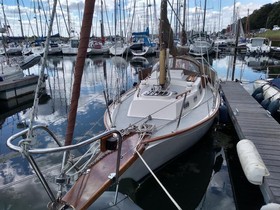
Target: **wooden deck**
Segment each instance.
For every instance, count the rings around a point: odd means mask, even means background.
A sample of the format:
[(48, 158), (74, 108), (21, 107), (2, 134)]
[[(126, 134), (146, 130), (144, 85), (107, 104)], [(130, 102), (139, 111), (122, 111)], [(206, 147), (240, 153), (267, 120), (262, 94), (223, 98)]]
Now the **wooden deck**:
[[(91, 166), (89, 172), (82, 175), (79, 178), (68, 192), (63, 198), (62, 200), (68, 204), (72, 205), (75, 209), (80, 210), (85, 210), (114, 182), (109, 176), (110, 174), (115, 172), (116, 170), (117, 151), (115, 151), (107, 155), (95, 164)], [(139, 141), (138, 134), (133, 135), (129, 136), (123, 141), (122, 146), (122, 157), (120, 163), (120, 171), (119, 169), (120, 176), (138, 157), (135, 152), (135, 148), (138, 144)], [(137, 147), (137, 151), (142, 154), (144, 150), (144, 145), (142, 145)]]
[(224, 94), (230, 117), (238, 134), (240, 140), (243, 139), (249, 139), (254, 143), (268, 170), (270, 175), (264, 178), (264, 182), (260, 188), (266, 203), (280, 203), (280, 124), (270, 116), (266, 110), (237, 82), (226, 82), (221, 84), (221, 87)]

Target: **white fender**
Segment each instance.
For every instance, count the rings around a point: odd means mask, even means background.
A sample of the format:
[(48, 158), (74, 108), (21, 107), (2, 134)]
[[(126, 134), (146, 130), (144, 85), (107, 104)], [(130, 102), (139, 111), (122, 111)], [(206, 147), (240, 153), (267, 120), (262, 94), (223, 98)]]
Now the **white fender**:
[(247, 139), (243, 139), (238, 142), (236, 148), (237, 146), (237, 151), (240, 162), (243, 170), (249, 182), (256, 185), (261, 185), (263, 181), (263, 177), (269, 175), (269, 173), (265, 165), (256, 148), (252, 141), (251, 141)]
[(280, 204), (274, 203), (269, 203), (267, 204), (263, 206), (262, 206), (260, 210), (280, 210)]

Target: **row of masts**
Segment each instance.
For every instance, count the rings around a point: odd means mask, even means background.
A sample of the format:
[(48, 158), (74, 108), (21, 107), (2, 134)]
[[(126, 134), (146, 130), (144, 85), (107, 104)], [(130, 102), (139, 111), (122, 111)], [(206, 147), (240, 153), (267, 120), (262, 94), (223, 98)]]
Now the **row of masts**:
[[(100, 12), (101, 14), (99, 22), (100, 22), (100, 31), (92, 31), (92, 34), (97, 35), (97, 34), (115, 36), (118, 32), (119, 36), (125, 37), (128, 32), (135, 31), (144, 31), (145, 28), (149, 27), (152, 35), (158, 34), (158, 27), (157, 6), (155, 0), (148, 0), (139, 7), (139, 3), (134, 0), (133, 4), (133, 8), (126, 8), (123, 0), (114, 1), (115, 5), (114, 18), (114, 24), (109, 24), (105, 31), (103, 13), (105, 8), (106, 15), (108, 24), (109, 22), (106, 4), (103, 0), (100, 0)], [(195, 5), (196, 9), (196, 14), (191, 22), (189, 15), (189, 0), (180, 0), (182, 1), (172, 2), (169, 3), (174, 13), (176, 13), (177, 18), (172, 18), (171, 22), (175, 31), (176, 37), (181, 31), (186, 30), (191, 27), (197, 31), (200, 26), (200, 31), (205, 31), (205, 25), (207, 6), (207, 0), (204, 1), (204, 9), (199, 9), (202, 5)], [(34, 36), (41, 37), (45, 35), (47, 30), (49, 21), (48, 16), (49, 12), (45, 9), (46, 7), (41, 0), (32, 1), (33, 12), (35, 24), (30, 19), (26, 12), (29, 27), (28, 28)], [(66, 0), (66, 6), (63, 6), (59, 0), (58, 2), (59, 14), (63, 18), (59, 18), (57, 12), (55, 17), (56, 27), (56, 31), (60, 34), (65, 34), (65, 31), (68, 37), (71, 37), (74, 27), (74, 21), (71, 22), (71, 17), (68, 0)], [(24, 31), (24, 22), (21, 14), (27, 9), (24, 5), (21, 6), (19, 0), (17, 0), (21, 37), (30, 36), (30, 31)], [(4, 23), (3, 25), (7, 27), (9, 24), (5, 14), (4, 5), (4, 0), (2, 0), (2, 10), (4, 19)], [(203, 23), (201, 23), (201, 16), (203, 16)], [(77, 3), (78, 10), (80, 10), (79, 5)], [(115, 34), (111, 34), (111, 30), (114, 27), (112, 31)], [(11, 28), (8, 29), (12, 34)], [(80, 11), (78, 11), (80, 20)], [(141, 14), (137, 12), (141, 10)], [(202, 10), (204, 14), (200, 14)], [(219, 19), (219, 26), (220, 24), (220, 17)], [(64, 24), (60, 23), (62, 20)], [(65, 9), (67, 14), (64, 13)], [(24, 9), (20, 9), (23, 6)], [(80, 28), (80, 22), (78, 28)], [(37, 28), (34, 30), (34, 26)]]

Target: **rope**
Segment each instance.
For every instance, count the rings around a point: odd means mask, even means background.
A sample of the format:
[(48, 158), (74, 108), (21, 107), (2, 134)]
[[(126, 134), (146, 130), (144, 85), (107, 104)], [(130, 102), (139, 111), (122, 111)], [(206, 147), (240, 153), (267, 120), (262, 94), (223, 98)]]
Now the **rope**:
[(159, 180), (148, 165), (143, 158), (140, 153), (136, 150), (135, 151), (146, 167), (150, 172), (155, 179), (167, 195), (176, 207), (177, 209), (182, 210), (182, 209), (172, 197), (166, 189)]

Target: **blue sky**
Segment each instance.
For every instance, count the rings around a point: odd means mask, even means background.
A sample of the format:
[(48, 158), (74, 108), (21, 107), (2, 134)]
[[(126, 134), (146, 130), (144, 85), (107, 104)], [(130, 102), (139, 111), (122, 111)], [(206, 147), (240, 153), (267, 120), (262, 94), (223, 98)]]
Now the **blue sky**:
[[(235, 3), (235, 10), (240, 18), (248, 15), (248, 11), (250, 15), (255, 9), (259, 9), (262, 5), (277, 2), (273, 0), (207, 0), (206, 30), (211, 32), (221, 30), (219, 29), (224, 28), (233, 21), (234, 1)], [(54, 0), (19, 0), (21, 15), (24, 28), (24, 34), (29, 36), (33, 34), (43, 34), (46, 32), (45, 19), (45, 14), (47, 18)], [(127, 15), (124, 20), (122, 20), (123, 25), (129, 26), (131, 25), (135, 28), (130, 30), (142, 30), (148, 22), (150, 28), (154, 28), (155, 31), (157, 27), (153, 20), (158, 19), (159, 14), (154, 15), (154, 11), (159, 11), (160, 0), (137, 0), (137, 7), (135, 10), (135, 18), (132, 23), (132, 16), (134, 0), (125, 0), (127, 7), (126, 6)], [(21, 32), (19, 22), (19, 15), (17, 5), (17, 0), (1, 0), (4, 6), (4, 10), (13, 35), (21, 35)], [(188, 10), (189, 12), (187, 25), (189, 29), (199, 28), (201, 24), (201, 17), (204, 6), (204, 0), (187, 0), (189, 3)], [(84, 5), (83, 0), (68, 0), (68, 5), (70, 9), (70, 14), (71, 28), (75, 30), (78, 35), (82, 16), (82, 12)], [(67, 14), (66, 7), (66, 0), (61, 0), (57, 7), (58, 19), (54, 22), (53, 32), (57, 34), (58, 30), (62, 35), (66, 35)], [(113, 23), (114, 0), (103, 0), (106, 7), (107, 12), (104, 16), (105, 33), (113, 32)], [(94, 16), (92, 33), (99, 35), (101, 14), (100, 11), (100, 4), (101, 0), (96, 0), (96, 3)], [(150, 8), (148, 13), (143, 9), (148, 2), (153, 5), (156, 3), (156, 10)], [(0, 20), (2, 25), (4, 24), (4, 20), (2, 10), (0, 11)], [(40, 16), (38, 9), (38, 1), (43, 4), (40, 9)], [(36, 11), (36, 15), (34, 12), (34, 1), (35, 1)], [(171, 3), (177, 0), (169, 0)], [(180, 4), (182, 4), (183, 0), (179, 0)], [(148, 19), (146, 14), (150, 14)], [(41, 24), (38, 23), (41, 18)]]

